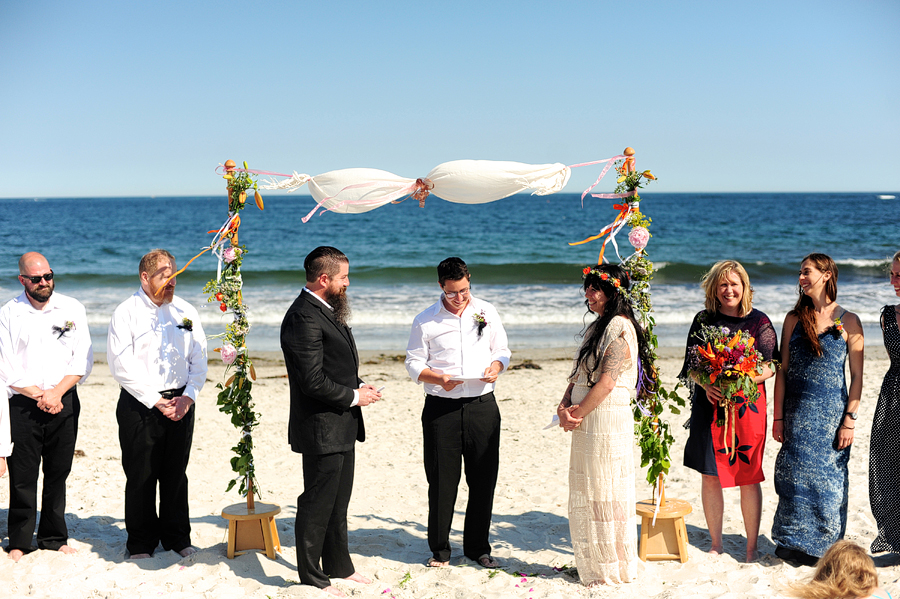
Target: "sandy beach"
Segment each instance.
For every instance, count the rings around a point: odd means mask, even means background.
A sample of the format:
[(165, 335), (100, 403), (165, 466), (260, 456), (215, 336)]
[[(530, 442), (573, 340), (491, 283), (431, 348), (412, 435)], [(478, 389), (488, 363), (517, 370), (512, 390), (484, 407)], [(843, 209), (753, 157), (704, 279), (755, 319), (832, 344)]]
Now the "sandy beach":
[[(512, 597), (526, 599), (576, 596), (662, 598), (687, 596), (740, 598), (779, 596), (786, 584), (810, 575), (812, 568), (790, 566), (774, 556), (770, 532), (777, 501), (771, 478), (778, 444), (768, 439), (765, 458), (764, 502), (760, 540), (761, 560), (743, 564), (744, 542), (738, 489), (725, 490), (725, 556), (708, 556), (709, 541), (700, 500), (700, 475), (681, 466), (687, 413), (669, 418), (676, 438), (667, 496), (691, 502), (694, 511), (685, 518), (689, 540), (689, 562), (642, 562), (636, 583), (586, 590), (564, 569), (574, 566), (566, 513), (569, 437), (559, 429), (542, 430), (553, 415), (571, 365), (569, 350), (514, 351), (512, 366), (528, 361), (539, 368), (513, 369), (500, 377), (496, 393), (502, 415), (501, 470), (495, 498), (492, 538), (495, 556), (503, 562), (501, 571), (484, 570), (461, 556), (462, 513), (467, 489), (461, 487), (452, 537), (455, 553), (449, 568), (426, 569), (426, 482), (423, 468), (420, 418), (423, 390), (408, 379), (400, 353), (363, 352), (361, 375), (367, 382), (386, 387), (383, 401), (365, 409), (367, 442), (357, 445), (357, 468), (349, 521), (351, 550), (357, 570), (375, 580), (370, 586), (337, 580), (334, 584), (352, 597)], [(302, 489), (301, 456), (291, 452), (287, 444), (288, 384), (280, 352), (254, 355), (258, 376), (253, 393), (262, 422), (255, 435), (257, 470), (264, 502), (278, 504), (283, 511), (275, 518), (283, 550), (274, 562), (257, 551), (226, 559), (227, 524), (220, 510), (241, 500), (235, 492), (224, 492), (232, 473), (228, 462), (238, 433), (215, 405), (216, 383), (222, 380), (223, 365), (212, 354), (209, 380), (200, 397), (189, 470), (193, 542), (201, 551), (185, 559), (159, 548), (151, 559), (134, 562), (125, 560), (124, 485), (115, 417), (118, 390), (104, 361), (98, 361), (88, 382), (79, 389), (82, 405), (77, 456), (69, 479), (67, 517), (74, 556), (40, 550), (27, 555), (18, 563), (0, 557), (0, 582), (6, 597), (126, 598), (147, 597), (325, 597), (319, 590), (298, 584), (293, 526), (296, 498)], [(868, 547), (876, 531), (868, 500), (868, 450), (870, 429), (879, 387), (888, 364), (884, 349), (868, 347), (859, 428), (850, 461), (850, 493), (847, 538)], [(876, 557), (882, 587), (900, 595), (900, 559), (896, 556)], [(663, 381), (670, 387), (680, 366), (680, 349), (661, 350)], [(7, 477), (0, 481), (0, 516), (4, 546), (9, 493)], [(638, 500), (651, 495), (640, 469), (636, 475)]]

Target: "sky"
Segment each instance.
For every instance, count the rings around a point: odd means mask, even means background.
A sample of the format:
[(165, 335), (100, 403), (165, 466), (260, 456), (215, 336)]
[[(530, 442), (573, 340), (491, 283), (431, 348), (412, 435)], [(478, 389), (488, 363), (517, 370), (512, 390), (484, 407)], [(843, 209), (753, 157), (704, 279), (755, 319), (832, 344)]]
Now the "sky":
[[(262, 1), (0, 0), (0, 180), (0, 197), (57, 197), (215, 195), (222, 187), (214, 167), (230, 158), (262, 170), (313, 175), (348, 167), (380, 168), (408, 178), (424, 177), (437, 163), (464, 158), (571, 164), (607, 158), (634, 146), (639, 170), (651, 169), (658, 178), (652, 192), (900, 191), (900, 4), (897, 0), (709, 1), (428, 2)], [(599, 175), (598, 167), (574, 168), (566, 192), (580, 192)], [(610, 191), (614, 183), (609, 177), (599, 191)]]

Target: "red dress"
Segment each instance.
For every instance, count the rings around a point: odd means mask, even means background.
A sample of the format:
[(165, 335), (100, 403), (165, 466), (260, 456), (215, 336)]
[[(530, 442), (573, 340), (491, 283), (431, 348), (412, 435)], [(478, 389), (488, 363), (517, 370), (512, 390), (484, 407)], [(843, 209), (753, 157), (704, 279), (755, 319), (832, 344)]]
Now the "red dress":
[[(757, 348), (766, 360), (771, 360), (777, 346), (777, 334), (766, 314), (754, 309), (745, 317), (730, 317), (717, 312), (713, 314), (703, 311), (695, 316), (688, 338), (685, 361), (680, 377), (693, 389), (691, 397), (692, 405), (689, 437), (685, 447), (684, 465), (704, 474), (718, 477), (723, 488), (759, 483), (765, 479), (762, 469), (763, 454), (767, 432), (766, 400), (764, 384), (759, 384), (760, 396), (754, 404), (737, 399), (732, 416), (728, 416), (727, 432), (725, 426), (716, 423), (725, 420), (724, 408), (713, 406), (708, 400), (703, 388), (692, 383), (687, 376), (690, 364), (691, 348), (700, 343), (696, 336), (702, 325), (728, 327), (732, 333), (743, 329), (755, 338)], [(734, 425), (735, 448), (732, 452), (732, 421)]]

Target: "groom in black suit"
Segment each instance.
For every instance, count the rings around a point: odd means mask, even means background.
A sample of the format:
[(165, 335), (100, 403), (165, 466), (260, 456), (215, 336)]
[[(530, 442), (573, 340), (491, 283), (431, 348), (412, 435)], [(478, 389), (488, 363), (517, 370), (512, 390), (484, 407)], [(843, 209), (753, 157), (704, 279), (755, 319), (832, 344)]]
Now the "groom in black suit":
[(290, 401), (289, 441), (293, 451), (303, 454), (304, 491), (298, 498), (296, 518), (296, 537), (298, 569), (301, 583), (315, 586), (337, 596), (345, 595), (332, 585), (329, 576), (368, 584), (372, 581), (356, 572), (349, 554), (347, 527), (347, 514), (354, 476), (355, 441), (364, 441), (365, 434), (361, 408), (377, 401), (382, 396), (373, 386), (365, 384), (358, 376), (359, 361), (354, 339), (346, 322), (350, 311), (345, 291), (349, 283), (349, 261), (343, 253), (332, 247), (318, 247), (305, 258), (306, 285), (283, 319), (280, 338), (290, 385)]

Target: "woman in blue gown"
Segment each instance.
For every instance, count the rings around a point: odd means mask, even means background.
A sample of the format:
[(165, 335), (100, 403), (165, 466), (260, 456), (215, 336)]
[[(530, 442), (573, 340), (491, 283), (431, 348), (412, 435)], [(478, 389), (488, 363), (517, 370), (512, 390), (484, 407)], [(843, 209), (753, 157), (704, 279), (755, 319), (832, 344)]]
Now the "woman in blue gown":
[[(859, 317), (836, 304), (838, 271), (833, 259), (823, 254), (811, 254), (803, 259), (799, 276), (800, 296), (793, 310), (785, 317), (781, 348), (782, 369), (776, 375), (772, 437), (782, 445), (775, 462), (774, 483), (779, 499), (772, 530), (772, 538), (777, 544), (776, 555), (792, 562), (811, 566), (835, 542), (843, 537), (846, 527), (848, 487), (848, 464), (862, 388), (863, 360), (863, 332)], [(851, 385), (848, 390), (845, 378), (845, 363), (849, 357)]]

